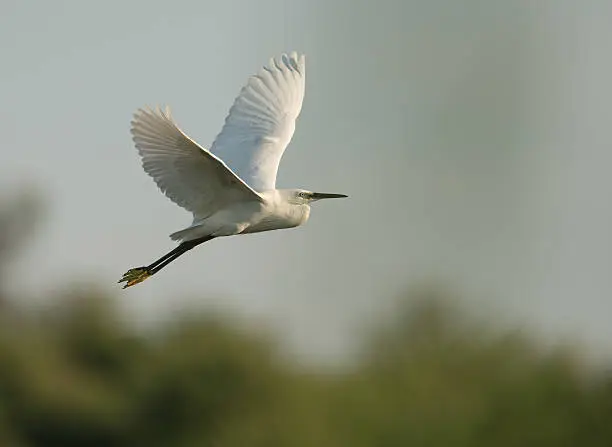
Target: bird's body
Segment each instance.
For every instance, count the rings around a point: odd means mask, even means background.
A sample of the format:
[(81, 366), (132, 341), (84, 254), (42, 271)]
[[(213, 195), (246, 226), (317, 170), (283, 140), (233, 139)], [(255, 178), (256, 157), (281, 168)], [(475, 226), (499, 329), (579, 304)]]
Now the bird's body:
[(190, 227), (169, 235), (174, 240), (187, 241), (210, 235), (217, 237), (260, 232), (275, 229), (282, 229), (291, 228), (301, 225), (307, 221), (310, 214), (310, 206), (306, 203), (298, 203), (289, 199), (295, 194), (295, 190), (273, 190), (260, 193), (263, 201), (249, 201), (237, 202), (227, 208), (221, 210), (210, 216), (203, 219), (194, 219), (194, 223)]
[(304, 96), (305, 78), (305, 59), (293, 52), (290, 56), (283, 54), (279, 60), (273, 60), (256, 75), (250, 78), (231, 108), (221, 132), (212, 144), (210, 151), (203, 148), (185, 134), (171, 118), (169, 110), (138, 110), (132, 123), (132, 134), (145, 170), (170, 199), (193, 214), (192, 226), (169, 235), (172, 239), (180, 242), (179, 246), (150, 265), (128, 270), (121, 280), (128, 287), (144, 280), (189, 250), (202, 243), (218, 237), (297, 227), (306, 222), (310, 214), (310, 203), (323, 198), (346, 197), (340, 194), (316, 193), (300, 189), (276, 189), (276, 178), (278, 167), (283, 154), (294, 133), (296, 119), (300, 113)]
[(271, 190), (263, 193), (265, 201), (257, 212), (251, 217), (253, 218), (241, 233), (253, 233), (267, 231), (274, 229), (285, 229), (297, 227), (305, 223), (308, 219), (310, 215), (310, 205), (306, 203), (302, 203), (294, 201), (295, 190)]

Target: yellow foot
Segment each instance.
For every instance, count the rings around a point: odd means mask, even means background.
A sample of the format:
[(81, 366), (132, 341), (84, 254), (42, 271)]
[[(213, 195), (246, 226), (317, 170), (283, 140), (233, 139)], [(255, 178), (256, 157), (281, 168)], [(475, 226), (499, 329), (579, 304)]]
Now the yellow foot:
[(127, 283), (123, 286), (124, 289), (139, 283), (151, 276), (150, 271), (145, 267), (139, 267), (137, 268), (133, 268), (129, 270), (123, 275), (122, 279), (117, 282), (119, 283), (123, 282)]

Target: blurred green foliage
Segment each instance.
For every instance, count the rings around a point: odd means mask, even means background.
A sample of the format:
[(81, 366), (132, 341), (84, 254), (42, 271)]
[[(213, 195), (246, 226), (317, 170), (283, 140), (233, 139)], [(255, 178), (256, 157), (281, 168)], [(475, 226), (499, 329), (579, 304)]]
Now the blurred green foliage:
[(138, 335), (118, 320), (107, 296), (76, 296), (46, 312), (8, 323), (0, 333), (0, 444), (10, 446), (341, 446), (539, 446), (612, 445), (612, 431), (608, 418), (612, 405), (612, 392), (608, 382), (591, 375), (564, 351), (542, 352), (519, 335), (500, 335), (453, 323), (458, 318), (437, 300), (425, 300), (391, 328), (378, 335), (361, 363), (349, 372), (332, 374), (316, 373), (284, 364), (270, 339), (204, 317), (178, 321), (154, 336)]
[(91, 446), (159, 446), (296, 447), (497, 446), (612, 446), (612, 382), (603, 374), (596, 374), (564, 349), (543, 349), (523, 334), (496, 332), (475, 322), (431, 292), (417, 292), (406, 297), (413, 305), (371, 336), (360, 362), (347, 372), (325, 373), (295, 366), (282, 359), (270, 337), (204, 315), (181, 319), (151, 335), (142, 335), (121, 321), (110, 297), (96, 291), (74, 292), (35, 313), (10, 312), (5, 301), (0, 330), (0, 446)]

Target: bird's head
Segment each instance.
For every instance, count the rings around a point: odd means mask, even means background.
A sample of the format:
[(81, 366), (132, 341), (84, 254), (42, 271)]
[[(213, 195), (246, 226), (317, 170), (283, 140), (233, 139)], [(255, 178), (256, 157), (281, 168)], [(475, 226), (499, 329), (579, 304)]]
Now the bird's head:
[(293, 204), (298, 205), (310, 204), (311, 203), (322, 199), (339, 198), (345, 198), (349, 196), (343, 194), (327, 193), (322, 193), (309, 191), (301, 189), (296, 189), (294, 190), (290, 190), (288, 196), (288, 201)]

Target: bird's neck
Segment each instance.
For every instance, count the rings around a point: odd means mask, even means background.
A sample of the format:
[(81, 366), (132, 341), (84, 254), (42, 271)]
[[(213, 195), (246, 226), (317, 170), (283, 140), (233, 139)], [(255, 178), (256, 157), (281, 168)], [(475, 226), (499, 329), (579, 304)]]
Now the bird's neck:
[(289, 209), (289, 220), (295, 223), (295, 227), (303, 224), (308, 220), (310, 213), (310, 206), (306, 204), (300, 205), (291, 205)]
[(281, 190), (275, 190), (273, 196), (272, 203), (273, 213), (280, 219), (286, 222), (286, 224), (290, 227), (298, 226), (304, 223), (308, 220), (310, 213), (310, 207), (308, 204), (292, 203), (285, 191)]

